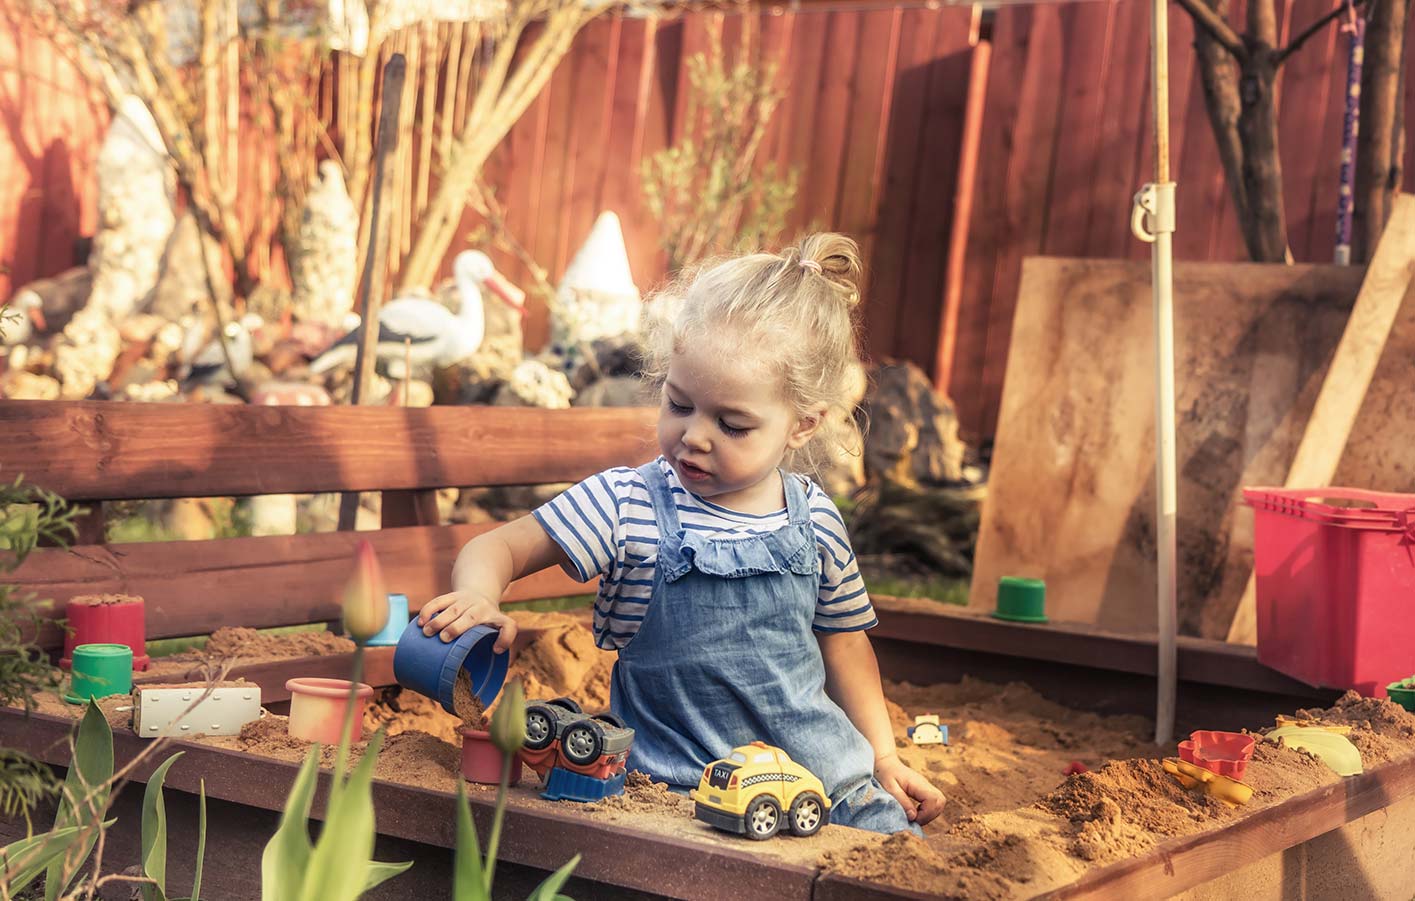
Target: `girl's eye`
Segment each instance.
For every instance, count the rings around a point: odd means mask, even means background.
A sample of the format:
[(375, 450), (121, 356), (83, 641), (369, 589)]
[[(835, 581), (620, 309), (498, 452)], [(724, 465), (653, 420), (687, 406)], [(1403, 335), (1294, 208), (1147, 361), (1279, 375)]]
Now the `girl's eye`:
[(684, 415), (691, 412), (691, 407), (686, 406), (676, 403), (670, 398), (666, 398), (667, 405), (670, 412), (676, 415)]
[(731, 426), (724, 421), (719, 420), (720, 427), (725, 434), (734, 437), (739, 437), (747, 434), (751, 430), (747, 428), (736, 428)]

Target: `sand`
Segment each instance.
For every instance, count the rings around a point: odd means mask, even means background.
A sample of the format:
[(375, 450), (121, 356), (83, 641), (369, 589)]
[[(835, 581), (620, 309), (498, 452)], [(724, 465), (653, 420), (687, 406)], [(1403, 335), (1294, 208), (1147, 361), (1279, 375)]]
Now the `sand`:
[(484, 706), (479, 698), (472, 691), (470, 674), (463, 668), (458, 674), (454, 683), (452, 704), (463, 727), (485, 731), (490, 724)]
[(282, 659), (294, 657), (352, 653), (355, 647), (354, 641), (327, 631), (301, 632), (275, 635), (243, 627), (223, 627), (213, 633), (203, 649), (204, 656), (248, 659)]
[[(1260, 740), (1245, 779), (1255, 790), (1252, 802), (1237, 809), (1180, 788), (1161, 768), (1159, 758), (1176, 752), (1149, 745), (1150, 726), (1144, 719), (1080, 713), (1045, 700), (1029, 687), (966, 679), (959, 683), (925, 686), (886, 682), (885, 690), (899, 754), (906, 763), (930, 779), (947, 797), (944, 813), (925, 829), (925, 839), (902, 835), (887, 838), (831, 825), (809, 840), (792, 837), (754, 844), (692, 820), (692, 802), (639, 773), (629, 773), (623, 795), (590, 805), (540, 800), (538, 782), (528, 770), (512, 795), (521, 806), (576, 812), (597, 820), (752, 852), (764, 857), (950, 897), (992, 899), (1027, 897), (1068, 884), (1089, 869), (1145, 853), (1167, 839), (1217, 828), (1290, 797), (1339, 780), (1309, 753)], [(365, 714), (366, 737), (381, 727), (388, 733), (375, 771), (379, 779), (454, 792), (461, 748), (455, 730), (462, 720), (417, 693), (395, 688), (383, 690)], [(575, 697), (589, 712), (606, 706), (611, 655), (595, 648), (581, 620), (562, 614), (518, 614), (540, 632), (512, 661), (511, 673), (525, 679), (528, 698)], [(1329, 709), (1296, 712), (1300, 718), (1348, 727), (1368, 769), (1415, 753), (1415, 717), (1390, 702), (1347, 695)], [(289, 737), (284, 716), (268, 715), (236, 736), (201, 739), (211, 744), (293, 762), (302, 761), (310, 745)], [(948, 746), (914, 746), (905, 733), (917, 714), (937, 714), (951, 732)], [(100, 702), (115, 728), (126, 728), (125, 696)], [(41, 694), (39, 710), (76, 717), (83, 709)], [(333, 764), (334, 748), (323, 750), (323, 766)], [(367, 743), (358, 743), (350, 757), (360, 759)], [(495, 787), (469, 786), (471, 792), (495, 792)], [(1078, 763), (1089, 771), (1067, 775)]]
[(121, 594), (100, 594), (96, 595), (88, 595), (76, 596), (70, 599), (69, 604), (92, 606), (103, 606), (132, 603), (143, 603), (143, 598)]

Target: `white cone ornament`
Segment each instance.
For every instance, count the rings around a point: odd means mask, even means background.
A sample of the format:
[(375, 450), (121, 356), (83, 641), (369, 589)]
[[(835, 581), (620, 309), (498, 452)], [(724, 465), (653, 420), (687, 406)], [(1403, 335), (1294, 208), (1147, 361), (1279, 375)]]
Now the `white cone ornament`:
[(295, 314), (302, 321), (319, 323), (337, 329), (352, 308), (357, 277), (357, 241), (359, 226), (358, 213), (347, 192), (340, 163), (326, 159), (319, 164), (318, 176), (305, 198), (298, 235), (298, 245), (292, 262), (293, 300)]
[(565, 370), (571, 372), (583, 357), (583, 348), (596, 339), (612, 337), (639, 330), (643, 302), (631, 274), (627, 252), (619, 218), (611, 211), (604, 211), (597, 219), (588, 238), (568, 266), (557, 292), (557, 308), (551, 311), (551, 352), (560, 359)]

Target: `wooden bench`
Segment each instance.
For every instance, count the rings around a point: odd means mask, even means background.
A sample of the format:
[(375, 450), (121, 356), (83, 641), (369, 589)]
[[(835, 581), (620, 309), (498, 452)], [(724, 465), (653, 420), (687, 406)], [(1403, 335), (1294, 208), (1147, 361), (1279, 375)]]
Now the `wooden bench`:
[[(272, 627), (333, 621), (339, 618), (338, 592), (351, 569), (355, 542), (367, 538), (378, 552), (389, 589), (408, 595), (412, 609), (449, 588), (451, 566), (462, 544), (495, 524), (441, 524), (435, 494), (438, 488), (548, 484), (576, 481), (610, 466), (636, 464), (652, 457), (653, 409), (543, 409), (494, 407), (295, 407), (20, 401), (0, 401), (0, 479), (19, 476), (90, 510), (80, 521), (79, 542), (69, 548), (38, 548), (10, 578), (23, 590), (57, 602), (37, 640), (51, 653), (62, 646), (62, 633), (55, 623), (68, 599), (80, 594), (127, 593), (146, 599), (148, 639), (208, 634), (221, 626)], [(367, 531), (119, 544), (103, 542), (106, 501), (295, 494), (382, 491), (382, 529)], [(513, 583), (508, 602), (593, 592), (554, 569)], [(280, 696), (285, 665), (257, 680)], [(381, 675), (380, 659), (371, 662), (371, 677)]]

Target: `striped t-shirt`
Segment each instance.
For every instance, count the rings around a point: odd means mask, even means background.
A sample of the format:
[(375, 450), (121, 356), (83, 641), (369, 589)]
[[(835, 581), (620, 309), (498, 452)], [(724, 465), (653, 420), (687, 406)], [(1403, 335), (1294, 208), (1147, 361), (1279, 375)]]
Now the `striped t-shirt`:
[[(582, 582), (601, 577), (594, 615), (595, 640), (601, 648), (616, 649), (626, 646), (643, 620), (652, 594), (659, 535), (647, 484), (637, 470), (620, 466), (592, 476), (534, 511), (534, 517), (570, 558), (574, 568), (566, 573)], [(871, 628), (877, 623), (842, 519), (831, 498), (811, 480), (792, 474), (804, 486), (821, 563), (814, 629), (820, 632), (845, 632)], [(770, 532), (789, 524), (786, 509), (759, 516), (730, 510), (693, 495), (682, 486), (671, 466), (661, 456), (658, 460), (676, 502), (682, 528), (703, 532), (716, 539)]]

